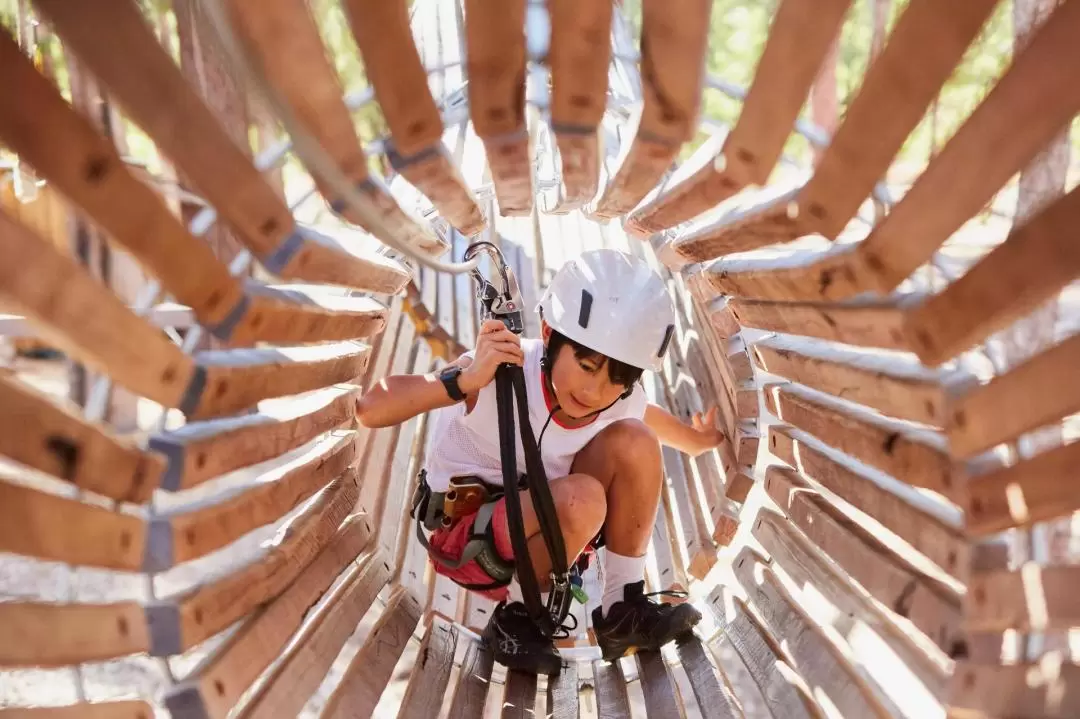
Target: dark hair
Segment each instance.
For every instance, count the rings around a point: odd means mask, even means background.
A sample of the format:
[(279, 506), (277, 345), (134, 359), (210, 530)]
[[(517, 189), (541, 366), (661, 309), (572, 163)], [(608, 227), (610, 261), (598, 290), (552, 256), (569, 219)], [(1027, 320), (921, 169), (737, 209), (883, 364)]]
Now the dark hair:
[(589, 359), (606, 361), (609, 379), (612, 383), (626, 387), (630, 387), (640, 379), (643, 373), (642, 369), (606, 356), (579, 343), (552, 329), (547, 348), (547, 355), (553, 363), (564, 345), (569, 345), (578, 360)]

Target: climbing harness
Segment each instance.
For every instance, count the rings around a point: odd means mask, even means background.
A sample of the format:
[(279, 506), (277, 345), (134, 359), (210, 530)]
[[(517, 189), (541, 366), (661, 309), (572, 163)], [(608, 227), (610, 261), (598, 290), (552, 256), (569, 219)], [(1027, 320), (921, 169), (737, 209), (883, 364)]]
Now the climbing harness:
[[(543, 633), (552, 637), (562, 628), (574, 597), (583, 598), (578, 562), (572, 571), (567, 565), (565, 547), (547, 476), (529, 418), (524, 371), (518, 366), (504, 363), (496, 370), (495, 381), (503, 486), (496, 488), (474, 477), (455, 478), (445, 493), (432, 492), (426, 481), (426, 472), (421, 472), (411, 514), (417, 523), (417, 537), (434, 561), (448, 568), (458, 568), (473, 560), (493, 579), (490, 585), (460, 585), (467, 589), (483, 591), (508, 586), (516, 570), (527, 612)], [(492, 257), (502, 288), (495, 287), (476, 267), (470, 273), (477, 285), (476, 294), (481, 306), (481, 320), (497, 319), (518, 336), (523, 332), (523, 303), (517, 280), (497, 246), (487, 241), (472, 243), (465, 251), (463, 261), (470, 262), (481, 250)], [(551, 587), (545, 607), (529, 552), (518, 490), (528, 488), (544, 542), (552, 562)], [(480, 501), (467, 543), (459, 559), (451, 558), (433, 548), (423, 535), (422, 526), (432, 531), (470, 513), (471, 506)], [(495, 548), (491, 519), (495, 504), (500, 498), (505, 500), (508, 529), (514, 556), (513, 563), (502, 560)], [(518, 475), (516, 452), (515, 404), (525, 458), (525, 473)]]

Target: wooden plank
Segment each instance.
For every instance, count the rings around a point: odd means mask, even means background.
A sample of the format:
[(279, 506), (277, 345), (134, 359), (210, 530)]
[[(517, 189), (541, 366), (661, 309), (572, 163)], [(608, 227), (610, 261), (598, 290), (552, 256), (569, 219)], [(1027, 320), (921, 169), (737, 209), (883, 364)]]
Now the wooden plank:
[[(718, 585), (708, 597), (708, 603), (726, 640), (717, 644), (711, 641), (714, 653), (728, 645), (734, 648), (738, 656), (725, 658), (721, 664), (725, 667), (737, 662), (746, 668), (760, 692), (747, 691), (746, 695), (751, 701), (750, 707), (743, 705), (747, 715), (762, 715), (767, 711), (776, 717), (815, 719), (824, 715), (798, 675), (785, 660), (782, 653), (743, 601), (723, 585)], [(742, 687), (747, 683), (743, 681), (738, 684), (737, 696), (743, 697)], [(757, 701), (760, 695), (767, 710)]]
[(635, 656), (639, 672), (639, 678), (644, 696), (647, 714), (651, 717), (660, 717), (664, 719), (679, 718), (684, 716), (670, 669), (659, 652), (653, 651), (637, 652)]
[[(1044, 209), (1010, 234), (1007, 239), (942, 292), (930, 298), (910, 314), (906, 328), (913, 339), (914, 349), (926, 364), (937, 365), (968, 349), (1027, 315), (1052, 298), (1080, 274), (1080, 252), (1069, 239), (1080, 217), (1080, 189), (1075, 189)], [(1007, 293), (993, 291), (1003, 286), (1017, 289)]]
[[(427, 225), (402, 209), (378, 177), (369, 174), (365, 155), (355, 131), (350, 113), (343, 100), (344, 90), (323, 45), (317, 25), (306, 3), (298, 0), (276, 0), (270, 3), (247, 0), (232, 0), (229, 4), (235, 26), (246, 47), (258, 60), (268, 79), (294, 110), (300, 122), (337, 162), (345, 175), (368, 200), (370, 209), (381, 222), (381, 229), (343, 203), (314, 168), (309, 169), (321, 193), (346, 220), (365, 229), (384, 242), (398, 239), (411, 246), (439, 254), (446, 250), (445, 243), (440, 243)], [(365, 71), (371, 73), (371, 65), (365, 61)]]
[(937, 426), (944, 426), (950, 386), (957, 385), (966, 378), (959, 372), (932, 371), (905, 355), (887, 355), (847, 349), (816, 340), (804, 340), (777, 336), (755, 343), (753, 351), (761, 367), (766, 371), (820, 391), (871, 407), (886, 415)]
[(773, 415), (819, 439), (834, 448), (913, 486), (924, 487), (949, 497), (959, 496), (962, 477), (943, 448), (938, 435), (918, 431), (908, 425), (865, 413), (856, 413), (853, 409), (792, 385), (769, 385), (764, 389), (766, 405)]
[(335, 537), (283, 593), (248, 620), (218, 649), (212, 653), (184, 680), (169, 688), (164, 701), (174, 719), (225, 719), (260, 675), (286, 647), (291, 636), (302, 624), (306, 615), (330, 587), (337, 577), (344, 574), (346, 583), (353, 577), (369, 570), (374, 555), (364, 551), (371, 538), (371, 525), (365, 516), (355, 515), (345, 521)]
[(27, 708), (15, 707), (0, 708), (0, 716), (4, 719), (152, 719), (154, 712), (150, 704), (141, 700), (90, 702), (64, 706)]
[(793, 471), (771, 466), (766, 477), (766, 491), (804, 534), (855, 581), (893, 613), (908, 620), (946, 652), (950, 652), (960, 637), (961, 609), (959, 599), (947, 588), (902, 561), (869, 532), (845, 517), (821, 499), (800, 491), (792, 492), (804, 484)]
[[(322, 286), (289, 284), (264, 286), (249, 282), (244, 286), (250, 299), (270, 308), (255, 325), (258, 334), (250, 339), (278, 343), (320, 342), (374, 337), (385, 328), (390, 314), (389, 307), (371, 297), (354, 296), (348, 297), (342, 296), (334, 289), (326, 290)], [(238, 337), (230, 340), (230, 346), (241, 346)]]
[(485, 228), (487, 222), (460, 172), (451, 161), (442, 142), (443, 122), (429, 87), (428, 78), (409, 27), (408, 7), (405, 1), (349, 0), (343, 6), (364, 63), (365, 75), (375, 93), (391, 134), (387, 155), (393, 169), (429, 198), (442, 217), (467, 236), (475, 235)]
[(362, 646), (346, 669), (340, 683), (330, 695), (322, 715), (335, 719), (359, 716), (371, 716), (384, 690), (389, 683), (394, 669), (420, 618), (421, 608), (416, 599), (406, 590), (399, 586), (394, 589), (385, 607)]
[(721, 153), (688, 179), (658, 198), (635, 211), (627, 220), (628, 229), (640, 235), (655, 233), (686, 221), (726, 200), (747, 184), (765, 184), (781, 153), (817, 73), (840, 29), (851, 0), (830, 0), (826, 2), (809, 2), (805, 0), (783, 0), (777, 9), (752, 84), (744, 101), (738, 120), (726, 139)]
[(1024, 632), (1045, 632), (1049, 630), (1064, 629), (1080, 625), (1080, 598), (1075, 590), (1080, 579), (1080, 566), (1041, 566), (1034, 562), (1028, 562), (1013, 570), (993, 570), (973, 572), (968, 585), (965, 625), (970, 631), (1002, 631), (1006, 629), (1017, 629)]
[(741, 503), (745, 502), (754, 484), (754, 478), (750, 475), (741, 471), (729, 476), (725, 490), (725, 497), (730, 500), (736, 502)]
[(611, 42), (612, 3), (603, 0), (555, 0), (550, 4), (551, 32), (550, 47), (547, 58), (551, 73), (551, 123), (561, 159), (562, 192), (557, 211), (576, 209), (592, 200), (598, 190), (600, 153), (598, 129), (606, 108)]
[(565, 661), (559, 674), (547, 677), (546, 705), (547, 719), (577, 719), (579, 715), (580, 696), (579, 691), (579, 663), (575, 661)]
[(905, 328), (905, 312), (903, 306), (892, 300), (873, 300), (862, 302), (830, 303), (777, 302), (749, 299), (734, 299), (731, 304), (732, 313), (741, 326), (823, 339), (858, 346), (903, 351), (910, 349)]
[(282, 655), (281, 660), (263, 679), (258, 689), (243, 706), (237, 716), (246, 718), (261, 717), (298, 716), (307, 701), (318, 688), (359, 622), (387, 582), (391, 572), (389, 566), (377, 552), (361, 570), (352, 572), (349, 578), (335, 589), (321, 606), (316, 609), (305, 621), (299, 632)]
[(716, 671), (710, 663), (699, 638), (695, 636), (689, 639), (677, 641), (676, 648), (678, 658), (688, 677), (694, 696), (703, 715), (712, 719), (739, 719), (742, 715), (732, 690), (717, 676)]
[(451, 672), (454, 667), (454, 656), (458, 638), (458, 631), (453, 626), (440, 621), (433, 621), (428, 627), (420, 646), (420, 660), (411, 673), (408, 686), (397, 716), (403, 719), (422, 716), (434, 717), (438, 715), (445, 701), (444, 696)]
[(673, 448), (664, 446), (662, 449), (665, 480), (673, 493), (682, 529), (688, 563), (686, 568), (690, 575), (701, 580), (717, 562), (717, 554), (710, 534), (704, 520), (704, 516), (693, 483), (693, 477), (685, 463), (685, 456)]
[(525, 719), (533, 716), (536, 699), (537, 681), (537, 675), (521, 671), (509, 670), (506, 675), (505, 686), (505, 693), (502, 704), (501, 717), (505, 719)]
[(1074, 381), (1076, 369), (1080, 364), (1080, 334), (1070, 338), (958, 397), (951, 405), (946, 431), (949, 441), (949, 450), (955, 457), (970, 458), (1003, 442), (1014, 439), (1027, 432), (1054, 423), (1063, 418), (1080, 411), (1080, 383)]
[(467, 88), (470, 114), (477, 134), (483, 141), (500, 212), (504, 216), (529, 215), (533, 205), (530, 141), (526, 125), (524, 96), (525, 92), (526, 50), (524, 31), (526, 0), (465, 0), (466, 32), (466, 70), (469, 81)]
[(310, 441), (319, 435), (351, 421), (354, 416), (358, 390), (353, 385), (338, 385), (315, 391), (304, 396), (269, 400), (261, 403), (258, 412), (242, 416), (191, 423), (149, 438), (149, 448), (164, 455), (168, 461), (163, 477), (155, 486), (170, 491), (192, 488), (216, 476), (277, 457)]
[(702, 274), (715, 292), (746, 298), (757, 298), (774, 301), (807, 302), (836, 301), (846, 299), (870, 289), (867, 279), (856, 273), (856, 246), (837, 246), (826, 252), (806, 251), (791, 251), (778, 256), (772, 251), (756, 256), (752, 254), (732, 259), (721, 259), (710, 264)]
[(273, 522), (309, 498), (318, 490), (346, 471), (357, 456), (355, 433), (338, 431), (332, 433), (281, 465), (260, 476), (256, 485), (209, 506), (181, 507), (163, 514), (156, 520), (168, 528), (171, 538), (167, 543), (167, 550), (146, 559), (147, 567), (161, 571), (167, 567), (203, 556), (224, 547), (253, 529)]
[(288, 587), (299, 574), (331, 540), (342, 522), (354, 506), (358, 492), (355, 471), (350, 470), (321, 491), (279, 531), (274, 540), (262, 546), (260, 554), (238, 571), (165, 601), (175, 603), (181, 649), (189, 648), (224, 629), (260, 605), (275, 598)]
[(460, 672), (450, 705), (448, 719), (469, 719), (481, 715), (487, 697), (494, 660), (491, 651), (480, 643), (473, 641), (468, 644), (466, 652), (461, 664)]
[[(343, 246), (331, 247), (294, 233), (297, 227), (286, 204), (248, 158), (243, 148), (232, 140), (156, 38), (136, 3), (125, 0), (104, 0), (91, 11), (65, 3), (46, 0), (38, 6), (67, 45), (73, 48), (134, 122), (140, 125), (237, 233), (239, 238), (271, 271), (282, 276), (365, 288), (387, 269), (382, 263), (371, 264), (369, 255), (355, 254)], [(441, 254), (447, 245), (411, 221), (408, 230), (399, 222), (393, 227), (398, 241), (424, 253)], [(296, 97), (283, 75), (291, 71), (276, 59), (266, 68), (271, 78), (285, 83), (287, 98)], [(289, 42), (302, 43), (303, 25), (296, 29), (298, 13), (287, 20)], [(232, 6), (247, 26), (252, 22), (240, 5)], [(319, 76), (308, 63), (302, 70), (302, 77)], [(254, 31), (262, 40), (267, 27), (259, 23)], [(111, 43), (100, 43), (100, 37), (107, 32)], [(293, 251), (289, 244), (299, 241), (300, 247)], [(319, 38), (308, 36), (306, 46)], [(282, 56), (291, 58), (296, 53), (284, 52)], [(323, 106), (316, 111), (329, 114)], [(333, 96), (340, 104), (340, 92)], [(314, 89), (304, 85), (303, 92)]]
[(968, 483), (966, 507), (967, 519), (966, 531), (970, 537), (984, 537), (1010, 528), (1027, 527), (1035, 523), (1067, 515), (1080, 508), (1080, 496), (1076, 492), (1073, 484), (1080, 456), (1080, 442), (1073, 442), (988, 474), (971, 478)]
[(76, 565), (128, 571), (140, 571), (147, 548), (147, 525), (140, 517), (56, 495), (26, 486), (0, 481), (0, 550), (17, 554)]
[(813, 688), (816, 697), (836, 709), (841, 716), (890, 717), (896, 709), (871, 690), (863, 672), (850, 662), (849, 650), (831, 640), (798, 606), (795, 600), (785, 591), (763, 560), (746, 546), (734, 561), (735, 575), (748, 593), (749, 603), (757, 609), (775, 641), (781, 645), (792, 666)]
[(621, 719), (631, 716), (630, 704), (626, 689), (626, 681), (620, 663), (616, 661), (611, 663), (601, 660), (594, 660), (592, 666), (598, 713), (598, 719)]
[(215, 350), (200, 352), (195, 355), (196, 362), (205, 372), (205, 384), (193, 411), (188, 412), (188, 418), (201, 419), (229, 414), (255, 406), (260, 400), (304, 393), (335, 384), (352, 381), (363, 373), (370, 357), (370, 346), (357, 340), (312, 346), (235, 350)]
[(868, 474), (857, 470), (840, 455), (799, 430), (774, 424), (769, 430), (769, 444), (771, 453), (880, 524), (953, 576), (963, 581), (970, 558), (970, 546), (960, 530), (927, 511), (896, 493), (895, 488)]
[[(857, 660), (877, 677), (881, 673), (883, 687), (890, 683), (890, 667), (882, 662), (882, 642), (924, 686), (925, 690), (906, 684), (905, 698), (904, 705), (908, 707), (907, 702), (932, 701), (924, 692), (939, 698), (945, 695), (950, 661), (939, 648), (905, 623), (899, 623), (868, 596), (855, 590), (844, 573), (831, 565), (810, 541), (793, 527), (787, 518), (763, 508), (756, 517), (752, 533), (771, 558), (770, 568), (797, 598), (804, 591), (802, 606), (809, 611), (820, 606), (816, 621), (843, 634)], [(875, 643), (866, 635), (871, 631), (881, 638)], [(906, 715), (919, 714), (913, 703)], [(822, 606), (821, 597), (828, 603)]]
[(950, 696), (949, 717), (957, 719), (989, 719), (993, 717), (1022, 717), (1026, 719), (1069, 719), (1080, 714), (1080, 666), (1048, 657), (1036, 664), (1020, 664), (999, 666), (958, 660), (952, 683), (953, 690)]
[(766, 700), (749, 669), (743, 661), (727, 635), (722, 631), (718, 631), (707, 641), (706, 645), (714, 659), (726, 692), (736, 697), (736, 706), (740, 713), (735, 717), (746, 717), (746, 719), (772, 719), (772, 714), (768, 708)]
[(63, 604), (12, 601), (0, 603), (0, 635), (8, 639), (0, 645), (0, 667), (8, 668), (27, 667), (43, 668), (62, 667), (81, 662), (101, 660), (150, 651), (151, 638), (142, 606), (136, 602)]
[[(1075, 30), (1080, 22), (1080, 4), (1066, 1), (1032, 35), (998, 82), (888, 215), (859, 247), (857, 273), (865, 275), (864, 288), (888, 292), (895, 288), (915, 270), (930, 259), (934, 251), (968, 219), (986, 205), (993, 195), (1080, 112), (1080, 49), (1075, 41)], [(1037, 117), (1029, 117), (1024, 108), (1040, 107)]]
[(0, 210), (0, 254), (6, 258), (0, 266), (0, 298), (6, 306), (28, 316), (41, 325), (50, 342), (78, 358), (94, 370), (111, 375), (118, 384), (169, 408), (180, 407), (193, 379), (195, 364), (167, 336), (137, 316), (108, 288), (96, 280), (72, 258)]
[(618, 169), (590, 211), (592, 217), (605, 220), (625, 214), (636, 206), (657, 183), (675, 158), (681, 145), (694, 136), (699, 112), (711, 3), (704, 0), (645, 0), (642, 8), (641, 66), (643, 105), (633, 140), (628, 149), (622, 151)]
[(87, 422), (74, 407), (55, 403), (38, 391), (19, 381), (0, 373), (0, 454), (81, 488), (116, 500), (139, 503), (148, 500), (166, 467), (163, 458), (152, 452), (143, 451), (129, 440), (116, 435), (106, 426)]

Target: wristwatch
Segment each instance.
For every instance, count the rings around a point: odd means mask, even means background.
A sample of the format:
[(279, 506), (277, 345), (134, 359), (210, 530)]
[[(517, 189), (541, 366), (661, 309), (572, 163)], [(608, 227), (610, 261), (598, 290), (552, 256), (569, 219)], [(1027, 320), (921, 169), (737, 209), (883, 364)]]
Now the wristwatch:
[(443, 384), (449, 396), (456, 401), (463, 401), (466, 397), (459, 385), (458, 380), (463, 368), (454, 364), (443, 369), (439, 374), (439, 379)]

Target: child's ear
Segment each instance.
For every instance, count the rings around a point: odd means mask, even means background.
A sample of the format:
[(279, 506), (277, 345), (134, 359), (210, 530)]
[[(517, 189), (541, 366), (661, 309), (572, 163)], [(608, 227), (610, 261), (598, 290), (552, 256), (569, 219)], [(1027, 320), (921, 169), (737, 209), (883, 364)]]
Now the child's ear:
[(550, 338), (552, 331), (551, 327), (543, 320), (541, 320), (541, 337), (545, 345), (547, 344)]

